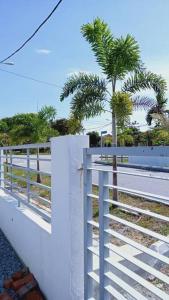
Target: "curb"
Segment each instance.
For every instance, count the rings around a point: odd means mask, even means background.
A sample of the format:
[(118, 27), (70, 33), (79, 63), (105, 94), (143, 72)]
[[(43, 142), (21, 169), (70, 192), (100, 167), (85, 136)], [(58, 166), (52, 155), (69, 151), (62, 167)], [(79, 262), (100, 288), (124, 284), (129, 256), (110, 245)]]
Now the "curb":
[[(117, 166), (121, 167), (132, 168), (144, 170), (151, 171), (160, 172), (169, 173), (169, 168), (165, 167), (152, 166), (144, 165), (133, 164), (123, 163), (117, 163)], [(97, 160), (93, 162), (100, 165), (112, 166), (113, 165), (109, 162), (97, 161)]]

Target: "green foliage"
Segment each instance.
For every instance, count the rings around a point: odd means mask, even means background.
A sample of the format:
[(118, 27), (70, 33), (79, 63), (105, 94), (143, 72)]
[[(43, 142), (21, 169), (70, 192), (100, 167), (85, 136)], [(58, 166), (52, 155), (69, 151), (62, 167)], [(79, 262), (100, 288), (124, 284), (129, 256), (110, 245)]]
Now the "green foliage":
[(134, 144), (134, 134), (132, 130), (133, 129), (122, 127), (124, 128), (120, 128), (118, 131), (118, 145), (121, 146), (133, 146)]
[(11, 144), (11, 137), (9, 136), (10, 135), (4, 132), (1, 132), (0, 130), (0, 145), (1, 147), (8, 146)]
[(133, 136), (127, 133), (128, 132), (124, 132), (118, 135), (118, 145), (121, 146), (133, 146), (134, 142), (134, 140)]
[(152, 133), (153, 145), (161, 146), (162, 145), (169, 145), (169, 131), (168, 131), (161, 129), (154, 129)]
[(162, 78), (162, 76), (149, 72), (137, 72), (132, 76), (124, 83), (123, 90), (128, 92), (135, 93), (144, 89), (152, 89), (155, 93), (155, 100), (152, 99), (147, 97), (136, 98), (135, 101), (134, 106), (137, 108), (141, 106), (144, 107), (150, 107), (146, 117), (146, 122), (147, 120), (148, 125), (151, 125), (152, 119), (151, 114), (154, 113), (162, 113), (162, 111), (164, 111), (167, 100), (165, 96), (165, 93), (167, 89), (166, 81)]
[[(167, 125), (165, 122), (164, 128), (162, 124), (163, 121), (161, 120), (161, 128), (159, 127), (154, 128), (154, 129), (143, 132), (142, 132), (138, 129), (136, 127), (132, 126), (128, 128), (124, 128), (118, 132), (118, 145), (121, 146), (152, 146), (169, 145), (169, 122), (167, 118)], [(160, 119), (161, 119), (161, 115), (160, 114)]]
[(113, 94), (112, 99), (111, 106), (112, 112), (113, 110), (116, 116), (118, 126), (123, 127), (126, 125), (129, 120), (129, 116), (132, 114), (133, 106), (131, 95), (127, 93), (121, 92), (117, 92)]
[(83, 130), (83, 127), (80, 120), (76, 119), (72, 117), (71, 117), (68, 119), (64, 118), (56, 120), (53, 122), (52, 123), (52, 128), (56, 130), (61, 135), (65, 135), (74, 134), (72, 135), (79, 133)]
[(65, 135), (69, 134), (69, 128), (68, 123), (66, 118), (61, 118), (63, 119), (58, 119), (53, 122), (52, 123), (52, 128), (58, 131), (60, 135)]
[(52, 106), (43, 106), (41, 110), (38, 113), (39, 118), (44, 120), (44, 121), (52, 123), (50, 122), (54, 121), (55, 118), (57, 113), (56, 109)]
[(133, 93), (146, 89), (153, 89), (157, 96), (158, 95), (159, 96), (159, 100), (161, 99), (162, 102), (166, 100), (163, 97), (167, 89), (166, 81), (162, 78), (162, 76), (155, 74), (151, 72), (145, 72), (147, 71), (143, 72), (135, 72), (134, 75), (130, 76), (124, 84), (123, 89), (123, 91)]
[[(121, 37), (117, 38), (113, 36), (109, 27), (104, 21), (97, 17), (93, 22), (83, 25), (81, 29), (83, 36), (90, 44), (97, 61), (103, 72), (106, 76), (107, 81), (97, 76), (98, 75), (81, 73), (71, 76), (66, 82), (60, 96), (60, 101), (63, 101), (67, 97), (72, 96), (71, 103), (71, 114), (77, 119), (81, 120), (97, 116), (106, 111), (110, 112), (112, 116), (113, 138), (116, 144), (116, 124), (122, 127), (124, 127), (128, 121), (133, 109), (143, 108), (147, 110), (152, 108), (158, 105), (159, 109), (164, 109), (166, 102), (165, 94), (167, 86), (166, 85), (166, 81), (160, 76), (144, 70), (140, 57), (140, 50), (137, 41), (129, 34), (125, 37)], [(133, 97), (133, 94), (146, 89), (153, 89), (155, 93), (155, 101), (147, 97)], [(117, 80), (124, 81), (127, 75), (131, 76), (123, 83), (121, 92), (116, 93)], [(107, 86), (110, 82), (112, 86), (112, 92), (111, 94)]]
[(103, 139), (103, 144), (104, 146), (108, 146), (108, 147), (112, 145), (112, 136), (110, 135), (106, 135), (102, 137)]
[(49, 123), (45, 120), (39, 117), (39, 115), (33, 120), (32, 127), (33, 125), (33, 130), (31, 135), (31, 139), (33, 143), (38, 143), (36, 142), (42, 143), (50, 140), (50, 138), (54, 136), (58, 136), (58, 132), (56, 131), (52, 128), (51, 127), (50, 123)]
[(1, 144), (6, 145), (10, 145), (23, 144), (30, 143), (45, 142), (49, 140), (53, 136), (57, 136), (58, 132), (51, 127), (51, 122), (56, 112), (55, 108), (45, 106), (41, 109), (39, 113), (29, 113), (17, 114), (10, 118), (5, 118), (0, 120), (0, 130)]
[(128, 34), (126, 37), (114, 38), (107, 24), (99, 18), (97, 18), (91, 23), (89, 23), (82, 26), (81, 29), (83, 35), (90, 44), (95, 55), (97, 62), (101, 66), (102, 70), (109, 80), (111, 80), (115, 77), (117, 79), (123, 79), (127, 73), (132, 71), (138, 69), (140, 65), (140, 53), (138, 44), (132, 36)]
[(91, 131), (93, 132), (88, 132), (87, 135), (89, 135), (90, 147), (98, 147), (99, 146), (100, 138), (99, 133), (95, 131)]
[(74, 134), (78, 134), (82, 132), (83, 128), (81, 121), (82, 120), (76, 119), (72, 116), (68, 119), (67, 118), (68, 126), (69, 134), (76, 135)]
[(104, 110), (104, 102), (107, 98), (107, 92), (106, 83), (104, 79), (100, 79), (99, 76), (91, 74), (80, 73), (77, 75), (72, 75), (67, 81), (64, 86), (59, 100), (63, 101), (67, 96), (73, 95), (71, 102), (71, 114), (76, 118), (80, 120), (98, 115), (100, 115)]

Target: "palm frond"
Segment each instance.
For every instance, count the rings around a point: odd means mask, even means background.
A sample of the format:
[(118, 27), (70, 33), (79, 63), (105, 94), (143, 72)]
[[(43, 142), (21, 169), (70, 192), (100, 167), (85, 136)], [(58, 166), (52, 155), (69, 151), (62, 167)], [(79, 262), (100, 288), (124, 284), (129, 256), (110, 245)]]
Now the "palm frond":
[(88, 41), (95, 55), (97, 61), (101, 67), (103, 71), (103, 72), (107, 74), (107, 71), (108, 59), (110, 55), (110, 51), (113, 45), (114, 41), (113, 35), (112, 34), (107, 24), (99, 18), (97, 18), (91, 23), (86, 24), (81, 27), (81, 31), (86, 40)]
[(133, 104), (133, 108), (136, 110), (140, 109), (147, 110), (151, 108), (151, 107), (155, 105), (155, 100), (152, 98), (145, 96), (138, 96), (140, 95), (133, 97), (132, 100)]
[(107, 70), (110, 77), (113, 75), (118, 79), (123, 79), (125, 75), (129, 72), (135, 71), (139, 69), (141, 67), (140, 54), (139, 46), (136, 40), (132, 36), (128, 34), (126, 37), (123, 37), (115, 39), (112, 47), (110, 53), (108, 60), (108, 65)]
[(164, 96), (167, 89), (167, 85), (165, 80), (162, 77), (162, 76), (155, 74), (151, 72), (137, 72), (129, 78), (127, 80), (124, 84), (123, 89), (123, 91), (128, 92), (135, 93), (142, 90), (147, 89), (153, 89), (159, 99), (164, 99)]
[(120, 79), (124, 78), (127, 73), (131, 71), (138, 70), (141, 64), (140, 59), (140, 53), (138, 44), (134, 38), (128, 34), (124, 39), (123, 37), (119, 38), (114, 38), (107, 24), (100, 19), (98, 18), (91, 23), (82, 26), (81, 30), (83, 35), (90, 44), (95, 55), (97, 62), (101, 66), (102, 70), (110, 81), (113, 78)]
[(71, 112), (74, 117), (80, 119), (88, 118), (99, 115), (104, 109), (104, 104), (107, 99), (107, 88), (105, 80), (100, 78), (96, 75), (83, 73), (79, 73), (78, 75), (73, 75), (68, 79), (63, 88), (62, 95), (61, 93), (60, 100), (62, 101), (69, 96), (73, 95), (71, 102)]
[(74, 117), (78, 119), (82, 119), (86, 118), (87, 119), (101, 114), (104, 110), (104, 99), (105, 95), (100, 90), (86, 87), (80, 90), (78, 90), (72, 99), (71, 104), (71, 113)]
[(93, 74), (80, 73), (78, 74), (72, 75), (67, 81), (64, 86), (62, 90), (62, 92), (60, 96), (60, 101), (62, 101), (66, 98), (73, 94), (77, 91), (86, 87), (96, 89), (101, 91), (105, 94), (107, 89), (106, 85), (106, 81), (98, 76)]

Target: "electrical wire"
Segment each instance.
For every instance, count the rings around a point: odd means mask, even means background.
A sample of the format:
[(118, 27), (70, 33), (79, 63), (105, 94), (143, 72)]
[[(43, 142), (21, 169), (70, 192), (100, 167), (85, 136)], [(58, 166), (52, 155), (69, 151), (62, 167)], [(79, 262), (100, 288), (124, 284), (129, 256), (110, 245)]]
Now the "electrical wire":
[[(84, 128), (85, 132), (86, 131), (92, 130), (101, 129), (108, 126), (112, 124), (113, 123), (107, 123), (109, 124), (105, 124), (101, 126), (92, 128)], [(147, 124), (143, 124), (145, 125), (135, 126), (131, 125), (132, 128), (132, 126), (135, 127), (142, 127), (147, 126)], [(130, 129), (130, 126), (129, 127)], [(136, 134), (137, 134), (137, 133), (136, 132)]]
[(112, 124), (110, 123), (106, 124), (105, 124), (102, 126), (92, 128), (88, 128), (86, 129), (85, 127), (85, 131), (99, 129), (101, 129), (110, 125)]
[(0, 68), (0, 71), (11, 74), (12, 75), (25, 79), (26, 79), (39, 83), (55, 87), (63, 88), (61, 86), (57, 85), (56, 84), (41, 80), (25, 75), (17, 73), (10, 71), (5, 70)]
[(24, 48), (25, 45), (35, 36), (42, 26), (46, 23), (56, 10), (59, 6), (63, 0), (60, 0), (55, 6), (51, 12), (44, 20), (37, 28), (29, 38), (17, 49), (8, 56), (2, 60), (1, 59), (0, 63), (4, 63), (4, 62), (12, 57), (23, 48)]

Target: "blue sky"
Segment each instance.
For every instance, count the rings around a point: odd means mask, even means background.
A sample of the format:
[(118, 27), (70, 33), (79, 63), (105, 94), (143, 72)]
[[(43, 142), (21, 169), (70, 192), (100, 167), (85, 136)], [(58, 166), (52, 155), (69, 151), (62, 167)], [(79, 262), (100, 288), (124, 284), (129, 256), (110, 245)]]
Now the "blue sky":
[[(114, 35), (119, 36), (129, 33), (133, 35), (139, 43), (143, 61), (149, 70), (162, 74), (169, 85), (169, 20), (168, 16), (169, 8), (169, 0), (163, 0), (74, 0), (64, 0), (63, 3), (50, 20), (26, 47), (11, 60), (16, 64), (12, 66), (1, 65), (0, 68), (11, 71), (34, 77), (38, 79), (55, 83), (59, 87), (53, 87), (22, 79), (0, 71), (0, 117), (10, 116), (16, 113), (25, 112), (33, 112), (37, 110), (37, 102), (39, 108), (44, 105), (54, 105), (57, 109), (58, 117), (67, 117), (69, 113), (69, 100), (64, 103), (59, 103), (59, 97), (61, 88), (68, 75), (74, 72), (81, 71), (93, 72), (100, 74), (100, 70), (95, 61), (94, 57), (88, 44), (81, 35), (80, 30), (81, 25), (91, 21), (98, 16), (104, 19), (110, 26)], [(0, 59), (4, 58), (19, 46), (34, 30), (56, 4), (57, 0), (17, 0), (13, 1), (9, 0), (2, 0), (0, 3), (0, 35), (1, 39), (0, 48)], [(99, 118), (85, 122), (85, 127), (90, 129), (109, 123), (110, 116), (106, 115)], [(141, 124), (145, 124), (144, 113), (139, 112), (134, 114), (133, 119), (138, 120)]]

